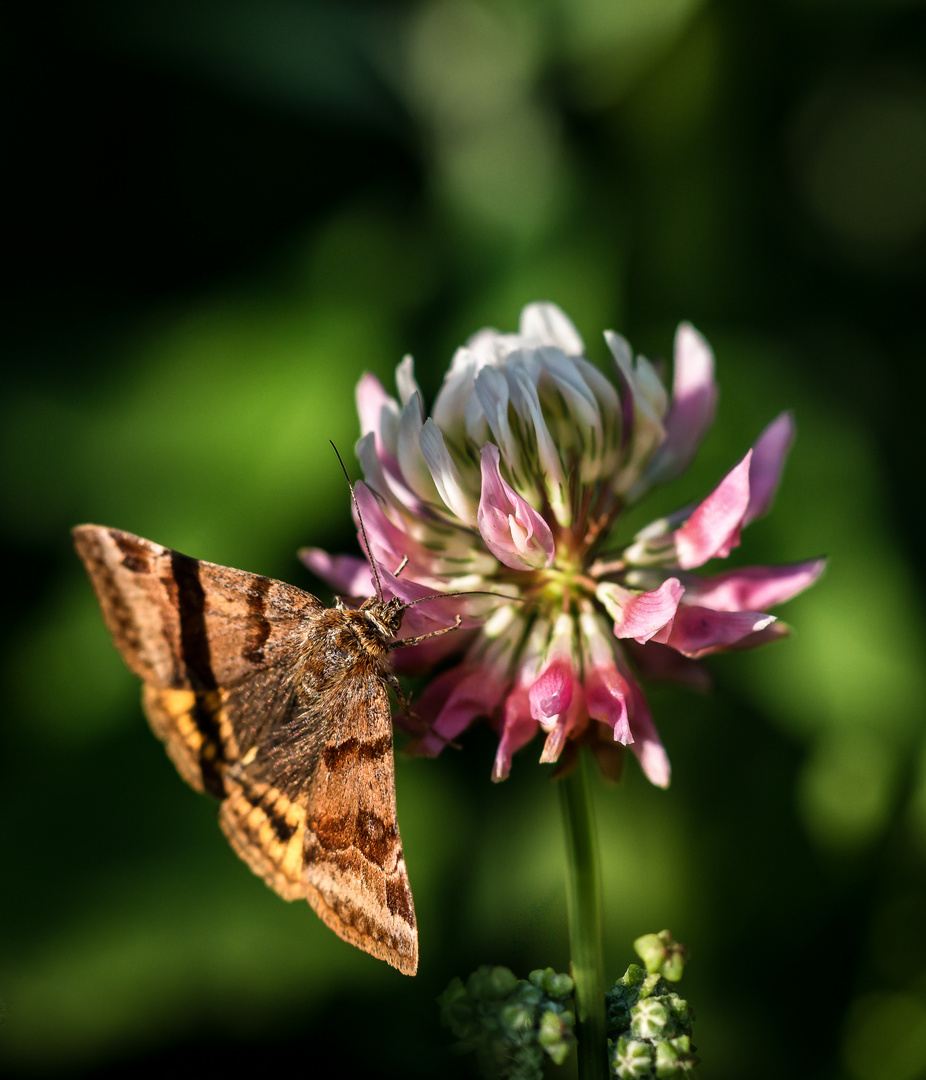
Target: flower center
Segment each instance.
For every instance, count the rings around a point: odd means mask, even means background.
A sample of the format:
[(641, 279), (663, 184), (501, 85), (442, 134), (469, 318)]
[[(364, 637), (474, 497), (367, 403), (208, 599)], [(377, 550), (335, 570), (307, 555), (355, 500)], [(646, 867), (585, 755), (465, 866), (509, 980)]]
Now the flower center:
[(556, 564), (552, 568), (535, 571), (531, 574), (531, 581), (525, 590), (529, 601), (545, 614), (552, 616), (560, 612), (567, 612), (574, 609), (579, 598), (594, 598), (596, 584), (587, 574), (580, 560), (564, 560), (557, 558)]

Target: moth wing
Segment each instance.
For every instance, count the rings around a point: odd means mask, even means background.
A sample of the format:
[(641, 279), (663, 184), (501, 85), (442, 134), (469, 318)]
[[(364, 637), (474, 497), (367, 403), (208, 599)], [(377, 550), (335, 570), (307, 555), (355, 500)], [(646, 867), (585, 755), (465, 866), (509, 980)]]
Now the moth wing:
[(256, 672), (231, 689), (219, 688), (208, 692), (158, 687), (147, 682), (143, 689), (143, 706), (153, 731), (165, 745), (168, 754), (183, 778), (194, 788), (222, 799), (228, 794), (227, 769), (250, 751), (265, 731), (284, 717), (293, 699), (298, 668), (278, 665)]
[(148, 684), (164, 688), (206, 691), (233, 686), (267, 666), (295, 662), (306, 635), (306, 622), (325, 608), (313, 595), (269, 578), (194, 559), (121, 530), (85, 524), (73, 530), (75, 546), (86, 567), (111, 635), (129, 668)]
[(143, 704), (153, 729), (184, 779), (198, 790), (225, 797), (224, 770), (252, 747), (263, 729), (290, 706), (300, 652), (314, 617), (325, 608), (314, 596), (269, 578), (197, 560), (120, 530), (86, 524), (73, 530), (75, 546), (87, 569), (113, 641), (131, 670), (144, 681)]
[(327, 926), (346, 941), (412, 976), (417, 971), (418, 949), (415, 914), (397, 822), (391, 718), (387, 691), (381, 680), (372, 674), (367, 679), (327, 688), (322, 695), (300, 687), (288, 715), (263, 735), (255, 750), (229, 769), (225, 779), (228, 795), (220, 809), (220, 823), (235, 851), (285, 899), (305, 898)]

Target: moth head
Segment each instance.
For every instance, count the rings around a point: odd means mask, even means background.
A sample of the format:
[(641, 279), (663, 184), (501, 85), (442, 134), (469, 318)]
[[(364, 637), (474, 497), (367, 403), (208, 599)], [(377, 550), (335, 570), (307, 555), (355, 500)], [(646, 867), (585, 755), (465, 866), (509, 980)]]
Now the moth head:
[(373, 596), (364, 602), (360, 608), (368, 620), (379, 633), (385, 638), (394, 638), (399, 632), (407, 605), (395, 597), (385, 602)]

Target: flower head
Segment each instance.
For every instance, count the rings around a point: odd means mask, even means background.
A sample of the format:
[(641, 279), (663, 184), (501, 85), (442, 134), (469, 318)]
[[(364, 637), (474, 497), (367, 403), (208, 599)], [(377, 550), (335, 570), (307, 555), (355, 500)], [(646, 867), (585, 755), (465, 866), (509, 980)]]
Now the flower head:
[[(356, 484), (357, 501), (385, 591), (409, 603), (431, 594), (481, 590), (495, 595), (443, 598), (408, 608), (407, 626), (415, 635), (451, 623), (462, 610), (464, 630), (403, 650), (405, 664), (425, 671), (439, 659), (455, 661), (432, 681), (416, 705), (416, 713), (431, 726), (418, 748), (434, 755), (480, 715), (492, 721), (500, 737), (492, 778), (507, 777), (513, 754), (539, 733), (544, 736), (541, 761), (556, 762), (586, 741), (606, 773), (617, 774), (623, 747), (630, 747), (653, 784), (668, 785), (669, 763), (638, 681), (641, 676), (704, 681), (696, 659), (715, 652), (751, 647), (788, 632), (765, 609), (787, 600), (811, 584), (823, 569), (823, 559), (776, 567), (752, 566), (707, 576), (691, 573), (713, 558), (726, 558), (739, 543), (742, 528), (770, 508), (795, 428), (789, 413), (777, 417), (704, 501), (653, 523), (622, 544), (613, 541), (624, 509), (687, 467), (713, 418), (717, 398), (713, 355), (705, 339), (686, 322), (676, 332), (671, 395), (650, 363), (616, 334), (605, 334), (614, 361), (610, 379), (588, 361), (578, 331), (556, 305), (539, 302), (523, 310), (517, 335), (483, 329), (456, 353), (428, 417), (409, 356), (396, 369), (397, 398), (367, 373), (356, 388), (362, 434), (357, 450), (366, 481)], [(308, 566), (341, 592), (367, 596), (373, 588), (365, 561), (311, 550), (304, 555)]]

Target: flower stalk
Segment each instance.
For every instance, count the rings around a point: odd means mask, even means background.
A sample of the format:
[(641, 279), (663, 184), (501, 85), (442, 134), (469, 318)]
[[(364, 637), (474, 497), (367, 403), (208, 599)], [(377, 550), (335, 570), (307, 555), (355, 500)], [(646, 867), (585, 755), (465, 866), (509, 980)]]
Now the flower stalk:
[(602, 909), (601, 882), (592, 796), (585, 753), (579, 753), (575, 768), (558, 783), (566, 842), (567, 904), (578, 1029), (578, 1070), (580, 1080), (606, 1080), (609, 1074), (605, 1017), (605, 985), (602, 948)]

